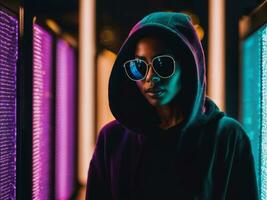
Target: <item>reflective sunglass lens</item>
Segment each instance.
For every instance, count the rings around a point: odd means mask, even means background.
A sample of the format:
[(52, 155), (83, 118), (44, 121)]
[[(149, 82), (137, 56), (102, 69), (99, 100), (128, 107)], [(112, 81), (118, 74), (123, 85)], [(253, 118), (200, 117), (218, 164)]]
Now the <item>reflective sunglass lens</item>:
[(173, 58), (172, 58), (168, 56), (162, 56), (155, 58), (153, 61), (153, 66), (155, 70), (158, 74), (160, 76), (164, 78), (170, 77), (174, 72), (175, 68), (175, 64)]
[(144, 78), (146, 74), (147, 67), (145, 63), (144, 62), (144, 61), (137, 59), (133, 60), (132, 60), (125, 63), (124, 66), (127, 74), (131, 79), (136, 80), (140, 80)]

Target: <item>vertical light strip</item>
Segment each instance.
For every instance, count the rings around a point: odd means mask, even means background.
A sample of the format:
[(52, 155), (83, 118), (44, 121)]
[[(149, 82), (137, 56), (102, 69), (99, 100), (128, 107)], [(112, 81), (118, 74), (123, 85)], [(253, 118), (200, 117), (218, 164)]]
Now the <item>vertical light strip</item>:
[(242, 74), (241, 78), (242, 82), (241, 93), (242, 95), (240, 99), (242, 108), (242, 114), (241, 119), (242, 123), (251, 142), (254, 159), (256, 174), (257, 182), (259, 186), (260, 180), (260, 164), (261, 156), (260, 158), (261, 146), (261, 85), (261, 34), (257, 31), (245, 39), (242, 44)]
[(261, 156), (261, 190), (260, 188), (261, 194), (261, 198), (262, 200), (266, 200), (267, 198), (267, 27), (266, 25), (262, 32), (262, 59), (261, 57), (262, 63), (261, 62), (262, 70), (262, 140), (261, 149), (262, 147)]
[(100, 53), (97, 59), (97, 133), (99, 133), (101, 128), (107, 123), (113, 120), (114, 120), (114, 118), (111, 112), (109, 107), (108, 96), (108, 83), (109, 79), (116, 56), (113, 52), (107, 50), (103, 50), (101, 54)]
[(78, 178), (81, 184), (86, 184), (89, 162), (91, 158), (95, 142), (95, 76), (95, 0), (80, 0), (80, 13), (79, 20), (80, 24), (79, 29), (79, 42), (80, 46), (79, 63), (79, 102), (79, 115), (78, 134), (79, 132), (78, 141)]
[(74, 160), (75, 152), (75, 118), (75, 78), (76, 77), (75, 70), (75, 66), (74, 51), (65, 41), (60, 39), (57, 43), (56, 75), (56, 199), (70, 199), (74, 189), (75, 163), (75, 158)]
[(50, 189), (51, 181), (51, 161), (52, 163), (51, 154), (51, 115), (52, 103), (51, 105), (52, 97), (52, 87), (51, 83), (52, 79), (52, 39), (51, 35), (38, 25), (34, 23), (33, 32), (33, 156), (33, 164), (32, 168), (33, 178), (32, 194), (33, 199), (40, 200), (50, 199), (51, 187)]
[(225, 4), (225, 0), (209, 0), (209, 30), (208, 53), (208, 94), (216, 103), (220, 109), (225, 110)]
[(0, 11), (0, 199), (16, 199), (16, 65), (18, 57), (18, 21), (4, 12)]

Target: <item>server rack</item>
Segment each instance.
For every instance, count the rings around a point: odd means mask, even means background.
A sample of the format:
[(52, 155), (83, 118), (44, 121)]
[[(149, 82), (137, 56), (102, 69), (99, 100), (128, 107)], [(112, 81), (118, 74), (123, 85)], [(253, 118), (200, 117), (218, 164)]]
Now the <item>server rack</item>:
[(241, 92), (240, 99), (239, 117), (250, 139), (255, 163), (255, 167), (257, 180), (260, 199), (267, 199), (267, 152), (266, 148), (267, 142), (267, 14), (267, 3), (266, 1), (258, 7), (247, 17), (242, 19), (240, 23), (245, 30), (241, 38), (241, 43), (240, 47), (241, 51), (241, 68), (240, 72), (241, 76), (240, 81), (240, 88)]

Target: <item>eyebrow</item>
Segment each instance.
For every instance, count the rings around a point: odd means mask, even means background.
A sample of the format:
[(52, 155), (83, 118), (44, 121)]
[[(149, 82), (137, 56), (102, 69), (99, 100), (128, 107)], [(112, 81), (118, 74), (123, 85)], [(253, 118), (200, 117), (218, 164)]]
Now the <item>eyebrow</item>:
[[(164, 55), (170, 55), (172, 54), (165, 52), (167, 53), (160, 53), (155, 55), (152, 59), (154, 59), (156, 57)], [(136, 58), (147, 61), (146, 57), (144, 56), (135, 55), (135, 59)]]
[(147, 61), (146, 57), (142, 56), (135, 55), (135, 59), (136, 58)]

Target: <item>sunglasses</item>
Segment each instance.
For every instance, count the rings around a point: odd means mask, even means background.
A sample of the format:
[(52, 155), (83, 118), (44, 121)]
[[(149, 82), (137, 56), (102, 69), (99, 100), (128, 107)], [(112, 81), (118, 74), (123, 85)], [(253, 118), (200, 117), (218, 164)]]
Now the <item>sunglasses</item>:
[(124, 66), (125, 70), (126, 73), (129, 78), (134, 81), (143, 80), (146, 76), (148, 72), (149, 68), (149, 65), (151, 65), (156, 74), (160, 77), (165, 79), (170, 77), (174, 74), (175, 70), (175, 61), (173, 57), (168, 55), (159, 55), (161, 56), (154, 57), (151, 63), (148, 63), (143, 60), (138, 58), (131, 60), (125, 62), (123, 66)]

